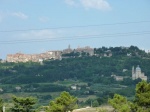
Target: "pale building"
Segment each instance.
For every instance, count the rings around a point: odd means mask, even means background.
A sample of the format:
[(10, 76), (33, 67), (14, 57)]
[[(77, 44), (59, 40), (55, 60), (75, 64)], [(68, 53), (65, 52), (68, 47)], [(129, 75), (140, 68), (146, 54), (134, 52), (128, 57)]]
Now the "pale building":
[(76, 85), (72, 85), (71, 88), (73, 90), (81, 90), (81, 87), (80, 87)]
[(89, 56), (93, 56), (94, 54), (94, 49), (89, 46), (84, 46), (86, 47), (79, 47), (73, 51), (75, 52), (79, 52), (80, 53), (84, 52), (89, 54)]
[(69, 53), (73, 52), (73, 48), (72, 50), (69, 44), (68, 47), (68, 48), (63, 50), (63, 54)]
[(112, 77), (117, 81), (123, 81), (124, 77), (122, 76), (111, 75), (111, 77)]
[(76, 90), (77, 90), (77, 86), (76, 85), (72, 85), (71, 88), (71, 89)]
[(115, 79), (117, 81), (123, 81), (124, 77), (123, 79), (123, 76), (116, 76)]
[(134, 80), (140, 78), (143, 80), (147, 81), (147, 76), (145, 76), (145, 74), (141, 72), (141, 67), (140, 69), (139, 64), (136, 68), (135, 70), (133, 65), (132, 70), (132, 80)]
[(4, 91), (1, 87), (0, 90), (0, 92), (3, 92)]
[(6, 61), (9, 62), (26, 62), (30, 61), (35, 62), (40, 62), (41, 60), (54, 59), (61, 59), (61, 51), (46, 51), (48, 52), (37, 54), (24, 54), (20, 53), (12, 54), (8, 54), (7, 57)]
[(20, 86), (16, 86), (15, 88), (17, 91), (21, 90), (21, 87)]

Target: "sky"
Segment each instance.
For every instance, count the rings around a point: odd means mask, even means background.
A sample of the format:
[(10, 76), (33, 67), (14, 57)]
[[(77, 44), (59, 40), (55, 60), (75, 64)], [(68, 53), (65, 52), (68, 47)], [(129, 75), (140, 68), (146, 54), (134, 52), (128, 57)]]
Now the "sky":
[(66, 49), (70, 45), (72, 49), (79, 47), (89, 46), (93, 48), (99, 48), (103, 46), (110, 47), (123, 46), (128, 47), (132, 45), (137, 46), (141, 49), (150, 50), (150, 0), (0, 0), (0, 59), (6, 59), (7, 54), (14, 54), (19, 52), (27, 54), (32, 54), (46, 52), (46, 51), (61, 50)]

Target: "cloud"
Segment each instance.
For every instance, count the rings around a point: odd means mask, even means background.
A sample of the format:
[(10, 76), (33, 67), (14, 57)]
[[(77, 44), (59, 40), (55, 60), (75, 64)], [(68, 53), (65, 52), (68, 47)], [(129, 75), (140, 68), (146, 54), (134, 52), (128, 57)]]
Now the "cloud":
[(72, 6), (75, 6), (76, 4), (74, 0), (65, 0), (65, 3)]
[(80, 0), (80, 1), (85, 8), (87, 9), (94, 8), (92, 9), (105, 10), (110, 10), (111, 8), (109, 4), (106, 0)]
[(76, 3), (75, 0), (65, 0), (65, 3), (72, 6), (77, 6), (78, 5), (85, 8), (86, 9), (95, 9), (103, 11), (107, 11), (111, 9), (111, 7), (109, 3), (105, 0), (76, 0)]
[(39, 17), (39, 21), (45, 23), (49, 21), (49, 18), (47, 17)]
[(0, 22), (1, 22), (10, 17), (16, 17), (22, 19), (28, 19), (28, 16), (21, 12), (12, 12), (4, 11), (0, 11)]
[(15, 12), (11, 13), (11, 15), (17, 17), (21, 19), (28, 19), (28, 16), (21, 12)]

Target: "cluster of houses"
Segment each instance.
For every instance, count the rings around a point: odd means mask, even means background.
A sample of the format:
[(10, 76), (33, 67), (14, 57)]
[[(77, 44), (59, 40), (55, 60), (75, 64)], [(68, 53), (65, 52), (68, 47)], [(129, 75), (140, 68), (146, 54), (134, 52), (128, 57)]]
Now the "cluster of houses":
[[(110, 50), (105, 49), (107, 50), (103, 52), (105, 53), (98, 54), (100, 53), (95, 53), (94, 50), (94, 48), (89, 47), (91, 46), (79, 47), (75, 48), (77, 49), (72, 49), (69, 44), (68, 48), (67, 48), (63, 50), (47, 51), (43, 53), (37, 54), (25, 54), (20, 52), (15, 54), (8, 54), (6, 58), (6, 61), (9, 62), (26, 62), (30, 61), (35, 62), (40, 62), (44, 60), (50, 59), (54, 59), (54, 60), (58, 59), (61, 60), (63, 58), (68, 58), (69, 56), (68, 57), (63, 55), (64, 54), (73, 53), (71, 52), (75, 53), (79, 53), (80, 55), (84, 52), (85, 53), (89, 55), (87, 56), (92, 56), (94, 55), (98, 57), (100, 56), (101, 57), (111, 57), (113, 54), (114, 53)], [(131, 56), (132, 55), (131, 53), (127, 53), (127, 56)], [(127, 49), (129, 48), (123, 47), (121, 48), (123, 49)], [(6, 62), (3, 60), (1, 60), (1, 62)]]
[(61, 51), (47, 51), (47, 52), (39, 54), (26, 54), (20, 53), (12, 54), (8, 54), (6, 60), (8, 62), (26, 62), (30, 61), (35, 62), (39, 62), (43, 60), (52, 59), (52, 58), (55, 59), (60, 59), (61, 57)]
[[(101, 55), (99, 54), (95, 54), (94, 52), (94, 48), (89, 47), (91, 46), (79, 47), (75, 48), (77, 49), (72, 49), (70, 46), (69, 44), (68, 48), (67, 48), (63, 50), (49, 51), (43, 52), (45, 53), (35, 54), (25, 54), (20, 52), (15, 54), (8, 54), (6, 58), (6, 61), (9, 62), (16, 62), (14, 63), (21, 62), (26, 62), (30, 61), (35, 62), (42, 62), (44, 60), (52, 59), (57, 60), (55, 59), (61, 60), (63, 58), (71, 58), (63, 55), (64, 54), (68, 54), (73, 52), (74, 53), (79, 53), (81, 55), (83, 53), (85, 53), (89, 55), (87, 56), (92, 56), (94, 55), (100, 57), (98, 56), (105, 57), (111, 57), (113, 55), (111, 51), (112, 50), (107, 50), (103, 53)], [(0, 61), (3, 62), (1, 61), (5, 62), (5, 60)]]
[(26, 54), (20, 53), (12, 54), (8, 54), (6, 60), (8, 62), (26, 62), (30, 61), (35, 62), (40, 62), (44, 60), (51, 59), (55, 59), (53, 60), (58, 59), (62, 59), (62, 54), (70, 53), (73, 52), (77, 52), (81, 53), (83, 52), (87, 53), (91, 56), (94, 55), (94, 49), (89, 47), (90, 46), (83, 47), (79, 47), (76, 49), (71, 49), (69, 44), (68, 48), (61, 51), (48, 51), (44, 53), (36, 54)]
[[(17, 86), (13, 88), (15, 91), (21, 91), (22, 88), (19, 86)], [(3, 88), (0, 88), (0, 93), (3, 93), (4, 92)]]

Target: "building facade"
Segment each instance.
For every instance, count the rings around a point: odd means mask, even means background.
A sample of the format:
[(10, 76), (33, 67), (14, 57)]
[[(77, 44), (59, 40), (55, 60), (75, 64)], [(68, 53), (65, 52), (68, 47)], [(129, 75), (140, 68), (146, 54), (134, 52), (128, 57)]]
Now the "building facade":
[(142, 72), (141, 71), (141, 67), (140, 69), (139, 64), (135, 69), (133, 65), (132, 70), (132, 80), (138, 79), (139, 78), (143, 80), (147, 81), (147, 76), (144, 76), (146, 75)]
[(40, 62), (41, 60), (54, 59), (61, 59), (61, 51), (46, 51), (48, 52), (37, 54), (26, 54), (20, 53), (12, 54), (8, 54), (6, 60), (8, 62), (26, 62), (30, 61), (35, 62)]

